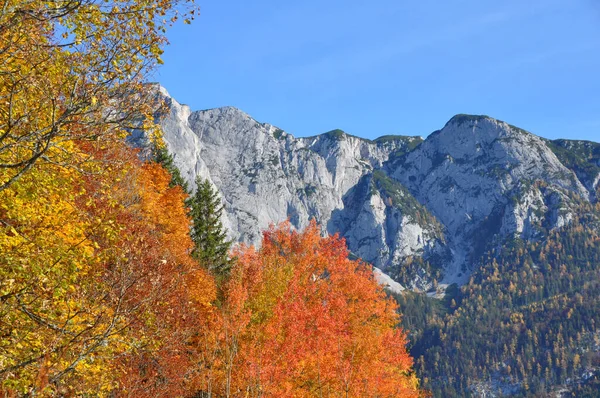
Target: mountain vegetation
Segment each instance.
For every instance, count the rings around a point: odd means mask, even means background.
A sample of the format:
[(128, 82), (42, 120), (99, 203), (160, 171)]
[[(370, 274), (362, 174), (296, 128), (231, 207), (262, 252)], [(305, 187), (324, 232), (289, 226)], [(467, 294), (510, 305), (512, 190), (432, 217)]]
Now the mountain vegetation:
[(545, 397), (562, 385), (578, 396), (593, 396), (598, 387), (598, 370), (600, 366), (600, 336), (597, 323), (600, 316), (600, 304), (597, 293), (600, 281), (600, 238), (598, 234), (600, 215), (600, 205), (579, 200), (577, 211), (578, 217), (570, 225), (560, 229), (544, 231), (544, 238), (531, 242), (517, 238), (511, 239), (490, 250), (481, 258), (480, 267), (467, 284), (459, 289), (452, 289), (442, 301), (413, 293), (396, 297), (404, 314), (403, 326), (410, 331), (411, 351), (417, 361), (417, 367), (434, 396), (479, 396), (485, 393)]

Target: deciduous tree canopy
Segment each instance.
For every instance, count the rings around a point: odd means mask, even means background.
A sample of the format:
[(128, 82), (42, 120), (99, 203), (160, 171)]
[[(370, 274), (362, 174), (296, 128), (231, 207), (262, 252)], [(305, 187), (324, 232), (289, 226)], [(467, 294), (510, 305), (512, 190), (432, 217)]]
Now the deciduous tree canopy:
[(404, 333), (395, 327), (399, 321), (395, 303), (385, 295), (374, 279), (371, 267), (358, 261), (350, 261), (344, 241), (336, 237), (321, 238), (318, 227), (313, 223), (302, 233), (291, 231), (288, 223), (265, 232), (262, 249), (242, 248), (236, 252), (237, 260), (226, 288), (223, 310), (223, 336), (225, 340), (225, 394), (233, 396), (286, 396), (307, 397), (316, 396), (387, 397), (420, 396), (417, 380), (412, 371), (412, 360), (406, 351)]
[[(138, 125), (143, 116), (149, 116), (151, 111), (142, 85), (147, 74), (160, 61), (161, 47), (166, 41), (164, 29), (179, 17), (178, 13), (189, 5), (188, 0), (88, 0), (80, 1), (64, 0), (6, 0), (0, 10), (0, 159), (0, 190), (5, 189), (40, 160), (70, 164), (74, 162), (69, 152), (62, 150), (60, 144), (71, 139), (107, 139), (123, 135), (123, 128)], [(183, 17), (188, 22), (195, 10), (191, 9)]]

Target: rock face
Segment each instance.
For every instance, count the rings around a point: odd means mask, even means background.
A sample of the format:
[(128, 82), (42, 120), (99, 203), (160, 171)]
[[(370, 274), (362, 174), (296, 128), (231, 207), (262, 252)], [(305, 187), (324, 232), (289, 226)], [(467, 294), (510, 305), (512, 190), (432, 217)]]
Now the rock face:
[[(173, 99), (161, 87), (159, 96), (166, 101), (168, 111), (160, 119), (166, 144), (182, 174), (192, 186), (197, 175), (210, 180), (220, 192), (225, 204), (226, 214), (224, 221), (232, 239), (251, 244), (259, 243), (262, 230), (275, 223), (288, 219), (297, 228), (304, 228), (313, 217), (322, 227), (324, 233), (338, 233), (345, 238), (352, 253), (379, 268), (405, 287), (428, 291), (437, 279), (444, 284), (465, 283), (482, 251), (505, 238), (517, 235), (526, 239), (538, 239), (545, 228), (556, 228), (570, 222), (570, 202), (573, 197), (594, 201), (600, 176), (600, 144), (571, 141), (549, 141), (489, 117), (460, 115), (451, 119), (443, 129), (432, 134), (424, 141), (419, 137), (385, 136), (373, 141), (352, 136), (338, 130), (307, 138), (297, 138), (272, 125), (258, 122), (240, 110), (230, 107), (193, 112)], [(142, 136), (133, 135), (132, 140), (138, 146), (146, 145)], [(378, 279), (390, 281), (385, 274), (378, 273)]]
[[(481, 243), (488, 241), (498, 234), (505, 237), (516, 234), (526, 238), (535, 237), (535, 228), (545, 221), (549, 212), (557, 212), (568, 191), (586, 199), (590, 199), (590, 193), (573, 172), (561, 163), (555, 154), (541, 138), (503, 122), (484, 116), (458, 115), (451, 119), (442, 130), (433, 133), (415, 150), (399, 158), (392, 158), (385, 167), (390, 176), (408, 188), (415, 196), (445, 227), (449, 245), (454, 253), (453, 258), (446, 268), (444, 283), (464, 283), (482, 251)], [(560, 227), (568, 216), (561, 214), (550, 227)], [(548, 187), (533, 187), (535, 181), (543, 181)], [(556, 199), (552, 194), (560, 195), (560, 199)]]

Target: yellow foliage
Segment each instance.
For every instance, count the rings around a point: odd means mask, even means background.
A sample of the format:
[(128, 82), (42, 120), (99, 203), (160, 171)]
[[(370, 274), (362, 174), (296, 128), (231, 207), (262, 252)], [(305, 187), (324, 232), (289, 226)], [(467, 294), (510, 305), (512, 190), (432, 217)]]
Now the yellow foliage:
[(193, 0), (94, 0), (82, 2), (38, 0), (5, 0), (0, 11), (0, 116), (0, 190), (6, 189), (39, 161), (78, 164), (71, 157), (72, 153), (63, 149), (61, 144), (72, 139), (87, 140), (124, 138), (125, 129), (134, 126), (151, 130), (149, 136), (153, 137), (152, 118), (154, 93), (143, 88), (144, 79), (160, 60), (161, 46), (166, 43), (165, 29), (171, 22), (155, 23), (159, 16), (172, 16), (175, 20), (187, 11), (193, 16)]
[(75, 395), (89, 391), (109, 392), (116, 388), (125, 368), (113, 359), (128, 353), (132, 358), (142, 345), (152, 352), (169, 342), (168, 336), (185, 341), (192, 332), (176, 332), (196, 317), (200, 319), (210, 313), (216, 294), (213, 279), (195, 264), (189, 255), (192, 244), (188, 234), (190, 224), (183, 202), (185, 195), (180, 187), (168, 188), (169, 175), (157, 164), (141, 164), (123, 143), (116, 143), (99, 150), (100, 145), (70, 146), (69, 151), (75, 156), (85, 155), (93, 160), (83, 172), (52, 164), (34, 168), (0, 195), (0, 335), (0, 383), (13, 392), (24, 393)]

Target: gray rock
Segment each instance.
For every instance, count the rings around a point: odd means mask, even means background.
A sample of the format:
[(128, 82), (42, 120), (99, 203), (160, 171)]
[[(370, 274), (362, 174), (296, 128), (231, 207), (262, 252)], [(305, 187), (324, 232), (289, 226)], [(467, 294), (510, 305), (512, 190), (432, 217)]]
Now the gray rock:
[[(544, 217), (536, 215), (537, 210), (545, 212), (557, 210), (547, 206), (539, 190), (520, 192), (520, 185), (542, 180), (559, 192), (572, 192), (583, 198), (589, 198), (590, 193), (578, 179), (575, 173), (564, 166), (541, 138), (503, 122), (484, 116), (458, 115), (451, 119), (443, 129), (430, 135), (424, 143), (407, 155), (390, 161), (386, 167), (392, 177), (404, 184), (414, 195), (445, 227), (448, 244), (454, 254), (450, 263), (446, 265), (446, 274), (442, 283), (464, 283), (473, 269), (484, 245), (498, 235), (507, 237), (516, 234), (526, 238), (531, 237), (533, 224), (539, 224)], [(553, 228), (561, 227), (572, 218), (562, 215), (555, 217)], [(515, 194), (518, 200), (511, 200)]]
[[(220, 193), (225, 205), (224, 223), (232, 239), (249, 244), (260, 244), (261, 231), (288, 218), (295, 228), (303, 229), (314, 217), (326, 234), (338, 233), (345, 238), (352, 253), (377, 267), (377, 277), (391, 286), (389, 276), (403, 284), (392, 287), (400, 292), (404, 285), (416, 290), (431, 290), (438, 271), (443, 275), (443, 286), (453, 283), (465, 284), (482, 249), (506, 237), (517, 236), (526, 239), (539, 239), (545, 228), (558, 228), (569, 223), (572, 218), (569, 194), (589, 201), (595, 198), (589, 189), (598, 185), (600, 175), (583, 184), (574, 170), (564, 166), (544, 139), (490, 117), (460, 115), (451, 119), (443, 129), (430, 135), (425, 141), (418, 137), (387, 136), (373, 141), (352, 136), (338, 130), (308, 138), (298, 138), (270, 124), (258, 122), (242, 111), (229, 107), (193, 112), (173, 99), (161, 87), (159, 96), (167, 101), (168, 112), (160, 118), (166, 144), (183, 176), (192, 186), (197, 175), (210, 180)], [(141, 137), (134, 137), (137, 145), (147, 145)]]

